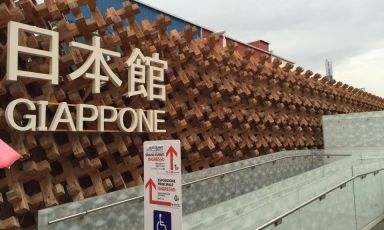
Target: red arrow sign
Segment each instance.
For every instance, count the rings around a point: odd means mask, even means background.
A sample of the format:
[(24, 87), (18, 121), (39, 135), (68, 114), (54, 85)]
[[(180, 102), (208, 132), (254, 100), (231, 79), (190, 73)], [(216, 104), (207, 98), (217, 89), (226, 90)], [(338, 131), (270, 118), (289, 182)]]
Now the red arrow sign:
[(147, 183), (146, 182), (145, 188), (148, 188), (149, 186), (149, 190), (150, 204), (152, 201), (152, 188), (156, 189), (156, 186), (152, 179), (150, 178)]
[(147, 182), (145, 186), (145, 188), (148, 188), (149, 186), (149, 192), (150, 204), (153, 204), (165, 206), (172, 206), (172, 203), (171, 202), (159, 201), (153, 200), (152, 193), (152, 188), (156, 189), (156, 185), (151, 178), (147, 181)]
[(169, 156), (170, 154), (170, 169), (172, 172), (174, 167), (173, 160), (173, 156), (177, 157), (177, 153), (175, 149), (174, 150), (173, 146), (170, 146), (166, 153), (166, 156)]

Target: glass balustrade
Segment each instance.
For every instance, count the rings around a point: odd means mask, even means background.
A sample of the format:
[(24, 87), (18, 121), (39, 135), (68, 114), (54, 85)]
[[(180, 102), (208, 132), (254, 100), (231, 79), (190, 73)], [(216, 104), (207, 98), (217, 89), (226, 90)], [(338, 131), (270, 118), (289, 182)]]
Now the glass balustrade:
[[(327, 182), (335, 185), (326, 187), (321, 180), (315, 181), (307, 187), (298, 190), (300, 197), (301, 205), (312, 199), (314, 200), (303, 207), (298, 206), (285, 213), (285, 217), (281, 218), (277, 215), (262, 224), (257, 224), (253, 227), (238, 225), (236, 229), (250, 229), (255, 230), (264, 224), (270, 222), (270, 225), (260, 229), (271, 230), (287, 229), (304, 230), (319, 230), (323, 229), (332, 230), (360, 230), (375, 222), (373, 221), (382, 219), (384, 214), (384, 162), (382, 158), (376, 159), (361, 159), (360, 164), (352, 165), (349, 169), (327, 178)], [(321, 188), (323, 192), (315, 196), (317, 190)], [(330, 191), (323, 196), (319, 196), (326, 191)], [(348, 182), (344, 183), (341, 178)]]
[[(295, 207), (304, 201), (316, 195), (331, 185), (339, 183), (347, 178), (351, 177), (350, 166), (358, 163), (360, 157), (356, 156), (352, 156), (341, 160), (332, 162), (323, 166), (289, 178), (273, 184), (264, 188), (259, 189), (207, 208), (183, 217), (183, 229), (236, 229), (238, 225), (241, 227), (237, 229), (253, 229), (273, 218)], [(217, 178), (214, 180), (225, 180), (226, 176), (222, 178)], [(265, 170), (271, 170), (270, 167)], [(247, 171), (248, 175), (251, 172)], [(301, 190), (296, 189), (301, 187)], [(264, 177), (257, 175), (261, 178)]]

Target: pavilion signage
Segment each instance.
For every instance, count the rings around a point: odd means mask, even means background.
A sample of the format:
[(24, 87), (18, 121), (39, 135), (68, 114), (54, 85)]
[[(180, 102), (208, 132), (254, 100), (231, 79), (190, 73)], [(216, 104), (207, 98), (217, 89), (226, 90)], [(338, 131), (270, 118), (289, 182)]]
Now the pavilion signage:
[[(68, 127), (63, 131), (72, 131), (83, 132), (87, 131), (108, 132), (104, 126), (108, 123), (116, 123), (120, 132), (166, 132), (158, 126), (166, 121), (160, 117), (166, 112), (162, 110), (152, 110), (134, 109), (129, 107), (119, 108), (104, 105), (98, 106), (87, 104), (69, 104), (65, 102), (54, 103), (44, 100), (34, 101), (24, 98), (20, 98), (12, 101), (8, 104), (5, 113), (6, 121), (9, 126), (18, 131), (61, 131), (58, 127)], [(59, 85), (59, 36), (57, 32), (11, 21), (8, 24), (7, 76), (6, 81), (16, 81), (20, 78), (29, 78), (50, 81), (52, 85)], [(128, 69), (128, 92), (123, 95), (129, 97), (137, 95), (146, 98), (150, 101), (157, 100), (166, 101), (166, 94), (164, 80), (164, 72), (167, 68), (167, 62), (159, 59), (157, 52), (150, 57), (144, 56), (140, 50), (135, 48), (125, 64)], [(103, 56), (116, 57), (121, 57), (120, 53), (100, 48), (100, 37), (94, 36), (90, 45), (74, 42), (69, 42), (69, 47), (75, 47), (79, 49), (91, 51), (83, 65), (67, 76), (70, 81), (82, 77), (92, 80), (92, 94), (99, 94), (101, 86), (104, 82), (111, 81), (116, 88), (121, 86), (122, 82), (119, 78), (111, 69)], [(38, 56), (49, 59), (49, 73), (38, 73), (18, 69), (18, 54), (24, 54)], [(50, 50), (42, 50), (19, 45), (19, 34), (20, 30), (50, 37)], [(14, 118), (14, 113), (17, 106), (25, 106), (29, 114), (23, 114), (24, 122), (17, 122)], [(47, 122), (47, 106), (55, 104), (57, 108), (51, 121)], [(85, 122), (97, 122), (97, 128), (93, 130), (84, 129)], [(71, 106), (75, 112), (75, 120), (73, 120), (71, 113)], [(91, 68), (91, 73), (86, 72)], [(100, 73), (102, 68), (104, 74)]]

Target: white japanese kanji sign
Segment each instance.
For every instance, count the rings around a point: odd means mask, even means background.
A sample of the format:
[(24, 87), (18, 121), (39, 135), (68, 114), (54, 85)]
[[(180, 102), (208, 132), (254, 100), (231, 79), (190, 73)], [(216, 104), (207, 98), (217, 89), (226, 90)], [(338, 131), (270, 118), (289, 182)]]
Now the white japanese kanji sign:
[[(159, 83), (164, 83), (164, 72), (168, 67), (166, 62), (159, 59), (159, 54), (157, 53), (153, 54), (152, 57), (145, 57), (139, 49), (135, 48), (129, 58), (125, 64), (128, 68), (128, 91), (127, 95), (130, 97), (136, 95), (141, 95), (142, 97), (146, 97), (151, 101), (157, 99), (164, 101), (166, 100), (166, 94), (165, 85)], [(144, 86), (146, 83), (146, 87)]]
[[(94, 36), (92, 39), (92, 46), (76, 42), (70, 42), (69, 45), (71, 47), (75, 47), (86, 50), (91, 51), (91, 53), (88, 58), (80, 68), (68, 75), (71, 80), (76, 79), (85, 74), (85, 78), (91, 79), (93, 80), (92, 89), (92, 93), (100, 93), (101, 81), (107, 81), (110, 79), (112, 83), (116, 86), (120, 86), (122, 83), (118, 76), (116, 76), (107, 63), (103, 55), (107, 55), (115, 57), (120, 57), (121, 55), (120, 53), (100, 48), (100, 37)], [(92, 73), (87, 73), (87, 70), (93, 65)], [(103, 76), (100, 72), (100, 68), (101, 68), (107, 76)]]
[[(10, 21), (8, 24), (8, 36), (9, 40), (7, 54), (7, 80), (13, 81), (17, 81), (18, 77), (24, 77), (45, 80), (49, 80), (56, 86), (59, 82), (59, 36), (58, 32), (40, 28), (16, 22)], [(166, 101), (166, 92), (164, 82), (164, 72), (168, 67), (167, 62), (159, 58), (159, 53), (154, 53), (150, 58), (143, 55), (140, 49), (134, 48), (131, 54), (124, 65), (128, 68), (128, 91), (126, 95), (131, 96), (139, 95), (146, 98), (151, 101), (156, 99)], [(105, 56), (112, 57), (122, 57), (119, 52), (109, 50), (101, 48), (101, 38), (97, 36), (93, 36), (91, 45), (81, 43), (73, 41), (69, 43), (69, 47), (83, 50), (90, 51), (90, 54), (85, 62), (76, 70), (68, 75), (69, 80), (74, 80), (82, 76), (92, 80), (92, 93), (96, 94), (100, 93), (101, 82), (111, 81), (117, 87), (121, 86), (122, 81), (113, 71), (105, 60)], [(49, 59), (49, 74), (26, 71), (18, 69), (18, 57), (19, 53), (42, 57)], [(29, 32), (40, 35), (49, 36), (49, 50), (42, 50), (19, 45), (19, 31)], [(91, 74), (87, 71), (92, 67)], [(100, 72), (103, 71), (105, 75)]]
[[(46, 80), (50, 80), (54, 86), (58, 84), (58, 79), (59, 43), (59, 36), (57, 32), (39, 28), (39, 27), (32, 26), (12, 21), (8, 22), (8, 30), (7, 34), (8, 38), (7, 53), (7, 80), (12, 81), (17, 81), (18, 77), (32, 78), (37, 79)], [(42, 57), (49, 59), (49, 74), (26, 71), (18, 69), (18, 61), (19, 53), (29, 54), (30, 55)], [(50, 51), (42, 50), (19, 45), (19, 31), (31, 32), (38, 35), (48, 36), (50, 39)]]
[(144, 207), (144, 212), (145, 230), (161, 229), (174, 230), (182, 230), (182, 197), (181, 174), (181, 163), (180, 140), (164, 140), (162, 141), (148, 141), (144, 142), (144, 180), (145, 184)]

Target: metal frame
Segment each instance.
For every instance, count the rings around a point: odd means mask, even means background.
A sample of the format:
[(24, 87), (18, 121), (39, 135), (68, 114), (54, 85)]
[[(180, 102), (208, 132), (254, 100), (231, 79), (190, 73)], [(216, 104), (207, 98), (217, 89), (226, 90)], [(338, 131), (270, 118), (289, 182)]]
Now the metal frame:
[[(276, 161), (292, 158), (293, 159), (301, 157), (315, 156), (324, 157), (342, 156), (347, 157), (345, 156), (350, 156), (352, 155), (344, 154), (324, 154), (318, 155), (310, 154), (307, 154), (303, 155), (298, 155), (286, 156), (263, 162), (254, 164), (240, 168), (228, 171), (210, 176), (195, 180), (185, 183), (182, 184), (182, 186), (190, 187), (193, 184), (200, 182), (217, 177), (224, 176), (227, 174), (229, 174), (248, 169), (257, 167), (258, 166), (270, 163), (276, 163)], [(138, 196), (127, 199), (117, 202), (91, 209), (78, 213), (60, 218), (49, 221), (48, 220), (48, 225), (52, 224), (77, 217), (86, 215), (87, 214), (104, 209), (108, 208), (135, 200), (144, 199), (144, 195), (139, 195), (141, 196)]]
[(367, 175), (372, 174), (377, 175), (379, 172), (384, 170), (384, 168), (379, 169), (364, 173), (356, 175), (348, 179), (326, 191), (316, 196), (294, 208), (275, 218), (262, 225), (254, 230), (262, 230), (272, 225), (276, 225), (276, 226), (281, 224), (283, 219), (284, 218), (298, 210), (308, 205), (317, 200), (321, 200), (325, 199), (327, 194), (339, 188), (342, 189), (346, 186), (346, 184), (358, 178), (364, 179)]

